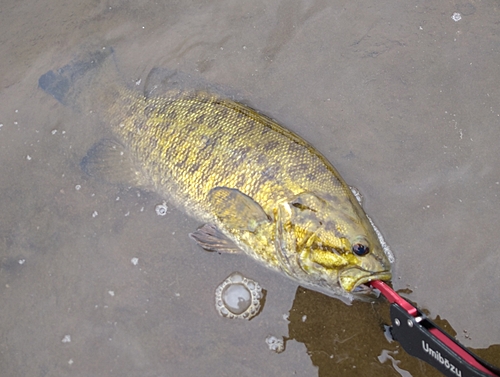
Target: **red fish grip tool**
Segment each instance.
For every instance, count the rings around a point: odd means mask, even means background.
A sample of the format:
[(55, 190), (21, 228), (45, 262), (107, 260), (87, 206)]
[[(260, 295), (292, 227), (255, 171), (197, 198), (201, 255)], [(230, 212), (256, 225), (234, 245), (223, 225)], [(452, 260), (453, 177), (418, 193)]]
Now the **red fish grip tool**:
[(443, 331), (414, 306), (404, 299), (384, 282), (377, 280), (368, 283), (374, 288), (378, 289), (381, 293), (391, 303), (390, 314), (392, 323), (391, 332), (393, 338), (398, 341), (407, 353), (424, 361), (434, 367), (446, 376), (455, 377), (488, 377), (495, 376), (500, 377), (500, 370), (474, 355), (454, 339)]

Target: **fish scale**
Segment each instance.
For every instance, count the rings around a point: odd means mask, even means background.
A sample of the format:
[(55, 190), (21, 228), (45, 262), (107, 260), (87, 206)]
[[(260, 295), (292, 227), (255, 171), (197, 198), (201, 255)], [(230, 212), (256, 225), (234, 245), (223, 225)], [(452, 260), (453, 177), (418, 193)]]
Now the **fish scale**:
[[(351, 191), (337, 178), (338, 174), (319, 154), (295, 135), (265, 117), (250, 109), (243, 109), (239, 105), (228, 100), (224, 102), (216, 96), (199, 92), (178, 99), (166, 107), (160, 99), (144, 100), (143, 108), (154, 107), (153, 116), (139, 128), (135, 118), (121, 117), (123, 105), (116, 106), (117, 112), (110, 117), (114, 131), (126, 145), (134, 146), (134, 154), (147, 171), (150, 177), (172, 176), (197, 203), (203, 204), (209, 191), (215, 186), (240, 187), (241, 191), (255, 199), (265, 210), (269, 210), (276, 200), (283, 200), (304, 191), (313, 191), (331, 196), (348, 195)], [(195, 122), (204, 110), (204, 124)], [(139, 114), (143, 111), (138, 105), (133, 111)], [(195, 171), (189, 170), (195, 163), (198, 167)], [(157, 187), (162, 183), (153, 178)], [(268, 173), (271, 165), (274, 174)], [(191, 193), (193, 187), (198, 189)]]

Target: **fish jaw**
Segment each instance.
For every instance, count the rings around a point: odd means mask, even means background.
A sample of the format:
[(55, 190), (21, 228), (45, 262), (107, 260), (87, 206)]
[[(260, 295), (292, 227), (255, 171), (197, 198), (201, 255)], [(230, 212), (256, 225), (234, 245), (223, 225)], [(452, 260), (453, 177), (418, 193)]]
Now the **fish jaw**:
[(378, 280), (387, 281), (391, 280), (392, 274), (389, 269), (375, 272), (364, 270), (358, 267), (351, 267), (343, 269), (339, 274), (338, 280), (341, 287), (347, 292), (351, 292), (359, 286), (374, 280)]

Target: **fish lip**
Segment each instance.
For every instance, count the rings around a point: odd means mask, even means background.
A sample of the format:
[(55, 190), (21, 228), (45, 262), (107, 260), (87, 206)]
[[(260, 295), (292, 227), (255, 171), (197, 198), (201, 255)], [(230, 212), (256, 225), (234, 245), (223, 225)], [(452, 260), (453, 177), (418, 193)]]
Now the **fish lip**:
[(390, 271), (383, 271), (385, 272), (380, 272), (374, 273), (368, 276), (363, 277), (358, 280), (353, 288), (354, 289), (359, 286), (363, 284), (365, 284), (375, 280), (390, 281), (392, 277), (392, 275)]
[[(341, 287), (347, 292), (353, 292), (357, 288), (365, 284), (375, 280), (390, 281), (392, 277), (392, 274), (390, 270), (379, 271), (370, 273), (369, 271), (355, 267), (343, 270), (339, 275), (339, 282)], [(354, 270), (358, 270), (359, 274), (363, 274), (353, 283), (349, 281), (353, 278), (343, 279), (343, 275), (346, 275), (350, 271)]]

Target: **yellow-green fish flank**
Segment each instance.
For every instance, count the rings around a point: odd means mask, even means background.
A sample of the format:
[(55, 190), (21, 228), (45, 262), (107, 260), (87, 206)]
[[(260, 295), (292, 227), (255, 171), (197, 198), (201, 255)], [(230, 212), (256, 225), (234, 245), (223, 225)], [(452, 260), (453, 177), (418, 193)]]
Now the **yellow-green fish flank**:
[[(98, 143), (83, 161), (91, 174), (97, 170), (106, 174), (115, 167), (117, 171), (126, 172), (127, 180), (138, 186), (154, 191), (205, 224), (191, 235), (204, 249), (224, 252), (244, 252), (271, 268), (282, 272), (302, 284), (333, 295), (349, 296), (356, 287), (373, 279), (389, 280), (391, 265), (367, 216), (351, 191), (332, 165), (306, 141), (269, 118), (242, 104), (205, 91), (172, 90), (156, 97), (146, 96), (103, 78), (102, 73), (89, 72), (97, 78), (90, 81), (86, 105), (97, 108), (103, 121), (111, 127), (115, 138)], [(64, 103), (41, 81), (40, 86)]]

